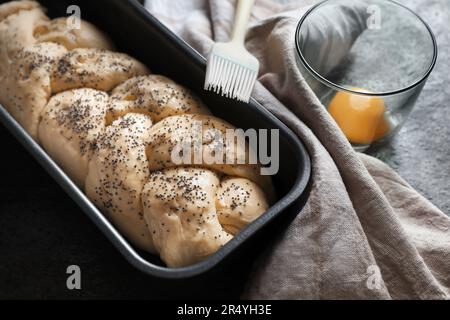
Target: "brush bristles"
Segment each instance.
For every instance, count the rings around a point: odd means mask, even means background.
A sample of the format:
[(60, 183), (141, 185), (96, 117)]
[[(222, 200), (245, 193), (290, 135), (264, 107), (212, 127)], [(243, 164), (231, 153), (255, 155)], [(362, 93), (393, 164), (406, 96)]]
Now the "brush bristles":
[(257, 71), (252, 70), (234, 62), (213, 54), (209, 58), (205, 83), (205, 90), (212, 91), (226, 97), (239, 100), (240, 101), (249, 102), (253, 88), (257, 78)]

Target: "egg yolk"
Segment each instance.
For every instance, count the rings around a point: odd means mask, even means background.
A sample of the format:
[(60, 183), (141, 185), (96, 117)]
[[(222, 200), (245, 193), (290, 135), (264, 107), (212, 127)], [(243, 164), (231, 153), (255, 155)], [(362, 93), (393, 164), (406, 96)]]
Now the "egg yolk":
[[(344, 92), (338, 92), (329, 104), (328, 111), (337, 123), (350, 142), (358, 144), (369, 144), (384, 137), (389, 132), (390, 127), (384, 116), (385, 112), (385, 106), (384, 102), (381, 98), (366, 96)], [(369, 92), (362, 89), (356, 89), (362, 92)]]

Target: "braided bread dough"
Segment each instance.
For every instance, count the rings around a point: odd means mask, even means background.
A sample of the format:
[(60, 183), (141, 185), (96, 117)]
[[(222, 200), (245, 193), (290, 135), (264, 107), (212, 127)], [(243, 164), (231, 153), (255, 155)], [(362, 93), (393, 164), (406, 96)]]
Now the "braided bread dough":
[(7, 78), (15, 75), (14, 71), (10, 70), (11, 65), (23, 49), (36, 43), (33, 33), (35, 28), (40, 24), (49, 21), (40, 7), (34, 7), (29, 10), (21, 10), (22, 6), (18, 3), (8, 3), (0, 6), (0, 11), (3, 17), (0, 21), (0, 84), (2, 88), (0, 90), (0, 102), (10, 111), (9, 105), (14, 98), (9, 96), (4, 90), (6, 81), (11, 81)]
[(128, 80), (113, 90), (111, 98), (112, 100), (112, 106), (109, 112), (107, 121), (109, 123), (123, 115), (130, 112), (136, 112), (149, 115), (156, 123), (170, 116), (185, 114), (209, 114), (207, 107), (189, 90), (169, 79), (160, 75), (147, 75), (149, 76), (136, 77)]
[(105, 128), (105, 117), (109, 102), (109, 97), (106, 93), (92, 89), (86, 89), (84, 88), (63, 92), (51, 98), (42, 115), (42, 120), (39, 127), (39, 140), (48, 153), (64, 170), (74, 181), (80, 188), (84, 189), (85, 180), (88, 173), (88, 166), (97, 142), (98, 138)]
[[(0, 5), (0, 102), (36, 141), (38, 137), (38, 125), (42, 111), (49, 100), (52, 92), (54, 69), (68, 53), (67, 49), (71, 49), (75, 46), (109, 48), (113, 47), (108, 39), (92, 25), (86, 22), (81, 22), (81, 29), (64, 32), (64, 28), (63, 19), (49, 20), (38, 3), (33, 1), (16, 1)], [(84, 87), (79, 84), (72, 87)]]
[(55, 64), (67, 51), (63, 46), (53, 43), (42, 43), (40, 44), (35, 44), (24, 49), (17, 54), (16, 58), (9, 67), (8, 73), (2, 80), (0, 84), (0, 101), (12, 115), (35, 140), (37, 140), (38, 130), (41, 114), (51, 95), (51, 70)]
[(8, 66), (15, 58), (20, 51), (29, 46), (33, 45), (37, 42), (34, 36), (34, 31), (38, 26), (48, 22), (48, 18), (39, 6), (30, 10), (20, 10), (8, 16), (0, 22), (0, 61), (3, 66)]
[(104, 91), (109, 91), (118, 85), (130, 78), (140, 75), (144, 75), (149, 73), (148, 69), (141, 63), (125, 54), (99, 49), (76, 49), (69, 52), (59, 60), (52, 75), (52, 92), (56, 93), (72, 89), (86, 87)]
[(215, 205), (215, 192), (219, 184), (219, 178), (217, 174), (209, 170), (194, 168), (176, 168), (163, 171), (154, 172), (150, 177), (149, 182), (146, 186), (143, 193), (144, 214), (152, 234), (155, 246), (164, 262), (170, 267), (183, 267), (201, 261), (218, 250), (233, 237), (224, 231), (217, 217)]
[(79, 28), (69, 28), (68, 23), (68, 18), (58, 18), (39, 25), (34, 31), (34, 35), (38, 42), (54, 42), (62, 45), (69, 50), (72, 50), (78, 48), (95, 48), (109, 50), (113, 50), (114, 46), (108, 37), (89, 22), (82, 20), (81, 19)]
[(216, 208), (218, 217), (221, 224), (226, 231), (233, 235), (237, 235), (240, 231), (266, 211), (269, 207), (267, 199), (262, 189), (258, 185), (247, 179), (243, 178), (228, 177), (222, 180), (221, 184), (216, 193)]
[(162, 259), (170, 267), (184, 267), (201, 261), (217, 251), (241, 230), (267, 210), (268, 206), (264, 193), (255, 183), (243, 178), (225, 177), (221, 179), (221, 175), (214, 171), (201, 168), (179, 167), (153, 172), (150, 176), (149, 181), (143, 191), (142, 200), (144, 207), (144, 215), (149, 227), (156, 248), (160, 253)]
[(144, 150), (148, 140), (148, 133), (152, 125), (152, 120), (145, 115), (130, 113), (112, 123), (99, 138), (96, 149), (89, 166), (89, 171), (86, 181), (86, 193), (91, 200), (109, 216), (128, 238), (140, 248), (147, 251), (154, 252), (153, 241), (143, 217), (143, 210), (141, 200), (141, 193), (150, 173)]
[[(147, 150), (147, 157), (149, 160), (149, 166), (151, 171), (159, 170), (176, 166), (178, 165), (173, 162), (173, 152), (176, 147), (188, 145), (191, 147), (191, 153), (188, 157), (191, 164), (202, 166), (227, 175), (243, 177), (256, 182), (260, 181), (261, 177), (259, 173), (260, 166), (249, 164), (249, 154), (253, 151), (248, 149), (248, 145), (241, 145), (234, 141), (233, 145), (227, 144), (226, 137), (226, 130), (235, 130), (235, 127), (224, 121), (215, 117), (206, 115), (195, 114), (175, 116), (166, 118), (154, 126), (151, 130), (150, 134), (151, 138)], [(223, 157), (216, 159), (218, 149), (223, 149), (222, 153)], [(180, 158), (186, 156), (180, 151)], [(228, 154), (229, 162), (224, 157)], [(239, 164), (239, 161), (245, 162), (245, 164)], [(197, 143), (201, 148), (196, 148)], [(219, 132), (220, 136), (215, 133)]]
[(0, 21), (4, 20), (6, 18), (11, 15), (15, 14), (20, 11), (23, 10), (29, 10), (33, 9), (38, 8), (40, 7), (39, 3), (38, 3), (34, 1), (22, 0), (24, 1), (13, 1), (5, 3), (0, 6)]
[[(0, 102), (43, 147), (47, 152), (130, 241), (141, 249), (159, 254), (168, 267), (182, 267), (201, 261), (215, 252), (241, 230), (267, 210), (272, 191), (270, 178), (260, 176), (260, 165), (248, 163), (253, 154), (249, 146), (226, 142), (227, 131), (236, 129), (230, 124), (210, 115), (208, 108), (188, 89), (161, 75), (150, 75), (146, 66), (126, 54), (109, 51), (112, 47), (111, 41), (91, 24), (82, 21), (81, 30), (68, 30), (65, 18), (49, 20), (35, 1), (21, 1), (0, 5)], [(177, 163), (173, 157), (181, 145), (192, 145), (191, 163)], [(217, 157), (217, 145), (223, 147), (222, 161), (230, 160), (234, 163), (221, 163)]]

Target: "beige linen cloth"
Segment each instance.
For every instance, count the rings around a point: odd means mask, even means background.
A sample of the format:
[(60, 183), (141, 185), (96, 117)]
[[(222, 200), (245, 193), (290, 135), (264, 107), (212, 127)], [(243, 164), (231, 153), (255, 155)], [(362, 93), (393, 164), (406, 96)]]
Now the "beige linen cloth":
[[(256, 0), (246, 45), (261, 61), (261, 73), (253, 95), (260, 103), (288, 125), (302, 139), (310, 153), (313, 167), (311, 195), (303, 211), (283, 234), (279, 235), (256, 263), (242, 297), (251, 299), (450, 299), (450, 219), (413, 189), (386, 165), (371, 157), (355, 153), (332, 119), (307, 85), (296, 67), (294, 47), (294, 32), (300, 18), (312, 1), (299, 1), (283, 5), (271, 0)], [(234, 15), (235, 2), (230, 0), (151, 0), (146, 3), (149, 10), (202, 54), (206, 56), (214, 41), (228, 41)]]

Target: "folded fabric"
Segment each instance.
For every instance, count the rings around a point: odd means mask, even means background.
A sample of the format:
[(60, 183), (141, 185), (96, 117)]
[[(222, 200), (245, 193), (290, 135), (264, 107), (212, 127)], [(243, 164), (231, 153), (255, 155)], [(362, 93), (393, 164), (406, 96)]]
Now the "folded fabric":
[[(386, 165), (371, 157), (355, 153), (333, 120), (307, 85), (296, 65), (294, 42), (295, 29), (302, 15), (314, 1), (293, 2), (281, 4), (268, 0), (257, 0), (247, 40), (247, 47), (261, 61), (261, 73), (253, 95), (264, 106), (290, 127), (305, 143), (312, 158), (313, 169), (311, 194), (306, 206), (285, 232), (279, 235), (255, 264), (253, 273), (247, 284), (243, 297), (255, 299), (450, 299), (450, 219), (415, 191)], [(227, 41), (234, 16), (235, 0), (153, 0), (147, 2), (148, 9), (206, 57), (214, 41)], [(342, 16), (344, 22), (350, 21)]]

